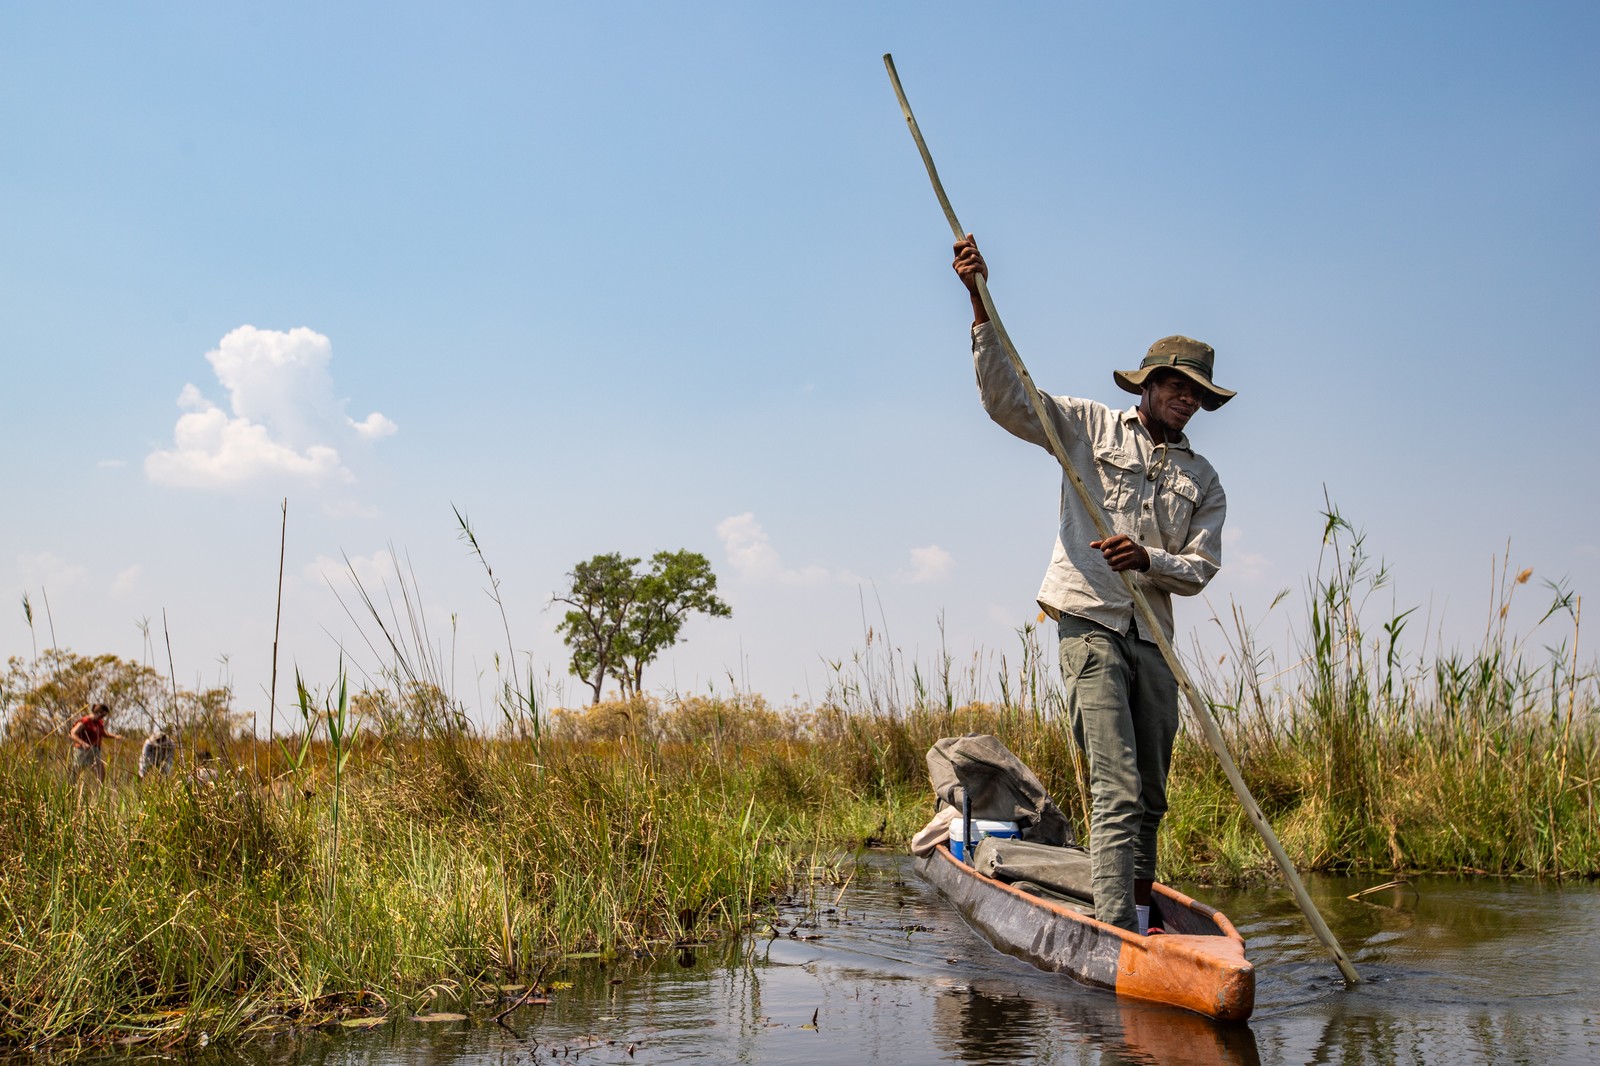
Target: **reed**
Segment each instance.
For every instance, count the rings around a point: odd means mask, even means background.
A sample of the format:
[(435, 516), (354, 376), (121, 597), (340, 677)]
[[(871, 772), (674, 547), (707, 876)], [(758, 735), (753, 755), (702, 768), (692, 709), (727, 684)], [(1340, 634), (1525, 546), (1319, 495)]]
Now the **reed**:
[(632, 738), (605, 744), (551, 742), (535, 766), (521, 743), (482, 739), (461, 741), (462, 764), (439, 758), (435, 740), (387, 747), (373, 738), (336, 743), (320, 736), (297, 773), (274, 783), (253, 771), (294, 753), (240, 750), (241, 765), (210, 785), (167, 779), (99, 785), (69, 782), (55, 761), (7, 760), (0, 782), (6, 813), (0, 851), (0, 1033), (15, 1045), (147, 1035), (164, 1041), (219, 1036), (288, 1018), (312, 1018), (362, 997), (403, 1004), (438, 986), (526, 979), (560, 951), (620, 951), (715, 937), (741, 927), (786, 885), (811, 842), (835, 835), (827, 821), (835, 806), (820, 788), (792, 778), (783, 793), (809, 792), (809, 803), (779, 812), (762, 797), (772, 785), (771, 763), (755, 760), (724, 767)]
[[(1514, 600), (1533, 572), (1499, 566), (1485, 634), (1477, 648), (1409, 652), (1402, 638), (1412, 612), (1371, 612), (1368, 605), (1390, 584), (1387, 569), (1369, 556), (1364, 537), (1331, 506), (1326, 513), (1324, 561), (1308, 590), (1305, 634), (1297, 661), (1281, 671), (1235, 612), (1228, 674), (1208, 676), (1207, 686), (1269, 815), (1282, 822), (1301, 866), (1327, 870), (1442, 870), (1560, 877), (1600, 872), (1600, 847), (1593, 796), (1600, 711), (1594, 668), (1580, 668), (1581, 601), (1560, 583), (1546, 585), (1551, 599), (1531, 634), (1518, 635), (1508, 627)], [(1217, 801), (1218, 781), (1203, 755), (1184, 742), (1175, 761), (1171, 853), (1181, 870), (1238, 878), (1264, 861), (1229, 805)]]
[[(734, 936), (760, 922), (795, 881), (842, 872), (839, 856), (869, 841), (900, 846), (932, 813), (923, 754), (942, 735), (995, 732), (1035, 770), (1081, 831), (1086, 825), (1082, 770), (1071, 743), (1048, 630), (1023, 626), (1012, 649), (916, 664), (877, 630), (851, 658), (836, 662), (823, 701), (812, 707), (773, 708), (755, 693), (638, 698), (579, 709), (553, 709), (515, 672), (496, 688), (503, 727), (481, 734), (449, 690), (450, 671), (419, 619), (415, 586), (403, 578), (399, 597), (358, 594), (376, 625), (368, 647), (388, 657), (354, 696), (343, 674), (317, 690), (297, 678), (300, 730), (270, 743), (237, 739), (214, 783), (194, 775), (138, 782), (116, 765), (106, 786), (68, 776), (62, 751), (20, 735), (0, 743), (0, 1044), (63, 1047), (122, 1039), (172, 1046), (352, 1012), (419, 1006), (441, 992), (533, 978), (566, 953), (643, 951)], [(1329, 507), (1323, 565), (1308, 584), (1302, 634), (1285, 667), (1234, 609), (1225, 656), (1193, 661), (1240, 768), (1299, 866), (1316, 870), (1451, 870), (1560, 877), (1600, 873), (1594, 786), (1600, 767), (1600, 695), (1579, 654), (1581, 601), (1557, 585), (1534, 633), (1514, 635), (1508, 620), (1531, 575), (1503, 565), (1480, 646), (1432, 653), (1407, 649), (1408, 614), (1376, 611), (1389, 577), (1353, 527)], [(1179, 735), (1163, 839), (1163, 878), (1232, 881), (1271, 875), (1271, 864), (1211, 756), (1188, 730)]]

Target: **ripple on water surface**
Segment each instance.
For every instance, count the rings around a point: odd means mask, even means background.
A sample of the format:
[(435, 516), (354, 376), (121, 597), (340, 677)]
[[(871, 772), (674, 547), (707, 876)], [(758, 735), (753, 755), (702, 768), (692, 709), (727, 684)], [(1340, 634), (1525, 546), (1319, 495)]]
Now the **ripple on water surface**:
[(1310, 881), (1319, 907), (1367, 983), (1349, 991), (1283, 890), (1189, 891), (1228, 912), (1246, 938), (1259, 975), (1256, 1014), (1248, 1025), (1220, 1025), (1188, 1013), (1130, 1002), (1049, 974), (990, 949), (898, 856), (866, 855), (846, 887), (821, 885), (785, 909), (775, 934), (609, 967), (574, 959), (548, 1006), (519, 1008), (499, 1027), (489, 1020), (503, 1006), (468, 1006), (468, 1021), (430, 1025), (394, 1023), (374, 1032), (284, 1036), (242, 1058), (322, 1066), (467, 1063), (484, 1066), (530, 1066), (543, 1062), (824, 1064), (1017, 1063), (1536, 1063), (1540, 1066), (1600, 1062), (1600, 893), (1593, 885), (1551, 886), (1520, 882), (1429, 879), (1353, 901), (1344, 897), (1373, 883), (1329, 877)]

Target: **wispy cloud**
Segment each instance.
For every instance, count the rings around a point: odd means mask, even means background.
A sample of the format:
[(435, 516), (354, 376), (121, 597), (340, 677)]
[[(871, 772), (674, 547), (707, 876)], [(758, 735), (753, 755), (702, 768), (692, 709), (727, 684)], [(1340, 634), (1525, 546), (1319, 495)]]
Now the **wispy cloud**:
[(717, 532), (729, 561), (742, 579), (752, 583), (774, 583), (788, 585), (814, 585), (836, 580), (854, 580), (849, 575), (816, 565), (795, 568), (786, 564), (771, 543), (769, 537), (753, 513), (748, 512), (724, 519), (717, 527)]
[[(817, 564), (795, 566), (786, 562), (772, 543), (765, 529), (752, 512), (727, 517), (717, 525), (716, 531), (727, 559), (740, 579), (753, 584), (774, 584), (792, 586), (814, 586), (828, 584), (866, 584), (871, 580), (848, 570), (831, 568)], [(953, 557), (938, 545), (910, 549), (907, 566), (895, 571), (894, 580), (903, 583), (926, 583), (939, 581), (948, 576), (954, 565)]]
[(1244, 581), (1257, 581), (1269, 575), (1273, 569), (1273, 562), (1268, 556), (1246, 550), (1241, 546), (1245, 540), (1245, 531), (1235, 526), (1228, 526), (1223, 531), (1223, 566), (1232, 578)]
[(71, 562), (50, 552), (23, 553), (18, 556), (18, 571), (26, 587), (67, 588), (82, 585), (89, 580), (89, 570), (85, 565)]
[(191, 384), (185, 385), (177, 401), (184, 413), (176, 420), (173, 448), (153, 451), (145, 459), (145, 473), (155, 483), (187, 488), (235, 487), (270, 478), (285, 478), (311, 485), (347, 483), (356, 479), (337, 450), (340, 442), (375, 441), (398, 431), (396, 423), (376, 411), (358, 421), (345, 413), (345, 401), (337, 398), (329, 368), (333, 356), (330, 340), (304, 326), (283, 332), (245, 325), (227, 334), (206, 358), (228, 396), (226, 411)]
[(110, 587), (110, 592), (112, 596), (121, 598), (135, 591), (142, 574), (142, 565), (134, 564), (119, 572), (113, 580)]
[(905, 583), (930, 583), (940, 581), (949, 576), (954, 566), (954, 559), (947, 551), (935, 544), (921, 548), (915, 548), (910, 551), (910, 566), (896, 572), (895, 579)]
[(331, 584), (341, 589), (348, 585), (352, 574), (369, 590), (383, 587), (386, 581), (394, 579), (396, 572), (394, 558), (390, 551), (381, 549), (366, 556), (358, 555), (339, 558), (319, 555), (303, 568), (303, 577), (317, 584)]
[(1041, 624), (1040, 612), (1036, 604), (1027, 604), (1020, 602), (1009, 604), (990, 604), (987, 608), (987, 615), (993, 621), (1009, 629), (1016, 629), (1030, 623)]
[(341, 519), (374, 519), (382, 517), (383, 513), (379, 507), (368, 502), (342, 496), (325, 500), (322, 506), (323, 512), (331, 517)]

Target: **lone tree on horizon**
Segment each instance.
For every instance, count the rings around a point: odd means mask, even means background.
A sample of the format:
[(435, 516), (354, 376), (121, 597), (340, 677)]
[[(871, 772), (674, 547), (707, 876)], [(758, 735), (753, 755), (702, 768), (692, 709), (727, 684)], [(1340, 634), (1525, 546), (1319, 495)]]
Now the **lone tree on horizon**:
[(570, 671), (592, 689), (595, 703), (600, 702), (603, 684), (608, 676), (618, 682), (624, 699), (641, 694), (643, 669), (677, 641), (689, 613), (702, 613), (714, 617), (730, 617), (732, 609), (715, 594), (717, 579), (704, 555), (686, 550), (656, 552), (647, 570), (639, 571), (642, 560), (614, 552), (597, 555), (576, 565), (568, 575), (568, 588), (553, 595), (551, 601), (571, 605), (557, 628), (572, 653)]

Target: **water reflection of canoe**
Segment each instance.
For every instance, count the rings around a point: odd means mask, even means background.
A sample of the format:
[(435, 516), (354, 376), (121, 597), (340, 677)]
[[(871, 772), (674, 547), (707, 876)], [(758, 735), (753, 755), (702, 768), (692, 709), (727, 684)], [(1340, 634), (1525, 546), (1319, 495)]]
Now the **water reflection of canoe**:
[(1111, 990), (1119, 995), (1181, 1007), (1224, 1021), (1247, 1020), (1254, 1007), (1255, 979), (1253, 966), (1245, 958), (1243, 939), (1225, 915), (1166, 886), (1155, 885), (1166, 934), (1144, 937), (1107, 925), (1052, 900), (1031, 895), (1014, 886), (989, 878), (954, 858), (943, 844), (916, 862), (918, 869), (993, 946), (1046, 970), (1064, 973), (1086, 984)]

